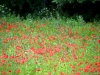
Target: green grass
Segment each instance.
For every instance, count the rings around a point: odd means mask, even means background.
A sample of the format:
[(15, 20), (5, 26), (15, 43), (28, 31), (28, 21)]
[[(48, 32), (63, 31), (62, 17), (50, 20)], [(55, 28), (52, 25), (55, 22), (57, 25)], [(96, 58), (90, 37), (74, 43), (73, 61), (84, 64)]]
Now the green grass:
[[(95, 25), (95, 23), (86, 23), (82, 20), (81, 19), (77, 20), (69, 19), (64, 20), (62, 19), (57, 19), (53, 18), (52, 20), (44, 19), (35, 19), (37, 20), (32, 19), (28, 19), (21, 21), (15, 18), (12, 18), (10, 19), (6, 17), (4, 17), (0, 22), (1, 27), (0, 30), (0, 75), (100, 75), (100, 42), (97, 41), (100, 40), (100, 28), (99, 23)], [(5, 22), (6, 20), (6, 24)]]

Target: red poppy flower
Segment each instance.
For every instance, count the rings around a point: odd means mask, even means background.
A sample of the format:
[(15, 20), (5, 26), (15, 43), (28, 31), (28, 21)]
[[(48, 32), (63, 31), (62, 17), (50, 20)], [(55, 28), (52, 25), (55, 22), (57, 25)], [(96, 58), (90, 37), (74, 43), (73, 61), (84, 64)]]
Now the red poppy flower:
[(3, 71), (2, 70), (2, 75), (7, 75), (7, 72)]
[(52, 75), (52, 73), (50, 72), (48, 72), (48, 75)]
[(98, 40), (99, 45), (100, 44), (100, 40)]
[(12, 70), (9, 70), (9, 72), (12, 72)]
[(2, 26), (0, 23), (0, 28), (1, 30)]
[(4, 43), (7, 43), (9, 41), (6, 39), (4, 39)]
[(12, 29), (14, 27), (10, 24), (8, 24), (8, 29)]
[(37, 72), (41, 71), (41, 68), (37, 68), (36, 71)]
[(62, 72), (60, 72), (60, 75), (64, 75), (64, 73)]
[(100, 69), (100, 62), (97, 62), (97, 65)]
[(16, 46), (16, 50), (20, 50), (24, 47), (21, 46)]
[(80, 75), (80, 72), (76, 72), (76, 75)]
[(22, 73), (21, 72), (20, 68), (19, 70), (18, 68), (16, 72), (18, 73), (16, 74), (18, 74)]

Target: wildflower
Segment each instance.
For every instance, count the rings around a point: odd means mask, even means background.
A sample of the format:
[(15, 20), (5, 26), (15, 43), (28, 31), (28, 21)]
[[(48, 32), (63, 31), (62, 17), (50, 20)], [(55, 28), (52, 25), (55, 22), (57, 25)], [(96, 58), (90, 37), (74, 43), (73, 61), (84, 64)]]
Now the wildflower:
[(72, 54), (74, 59), (77, 59), (77, 57), (75, 53)]
[(6, 53), (4, 56), (3, 54), (3, 58), (8, 58), (8, 55)]
[(80, 75), (80, 72), (76, 72), (76, 75)]
[(62, 72), (60, 72), (60, 75), (68, 75)]
[(22, 48), (22, 46), (16, 46), (16, 50), (21, 50)]
[(4, 43), (7, 43), (9, 41), (6, 39), (4, 39)]
[(9, 68), (11, 65), (12, 64), (8, 64)]
[(97, 62), (97, 65), (100, 69), (100, 62)]
[(3, 71), (2, 70), (2, 75), (7, 75), (7, 72)]
[(41, 55), (45, 53), (44, 49), (41, 48), (36, 50), (38, 51), (35, 53), (40, 54), (41, 54)]
[(60, 75), (64, 75), (64, 73), (62, 72), (60, 72)]
[(83, 63), (81, 62), (77, 65), (79, 66)]
[(96, 35), (94, 34), (91, 35), (93, 36), (91, 37), (96, 38)]
[(49, 41), (53, 41), (57, 39), (56, 38), (55, 36), (49, 36), (48, 39)]
[(79, 68), (77, 69), (82, 71), (83, 69), (84, 68)]
[(88, 72), (89, 70), (90, 69), (86, 68), (85, 67), (84, 72)]
[(21, 72), (20, 68), (19, 70), (18, 68), (16, 72), (18, 73), (16, 74), (18, 74), (22, 73)]
[(61, 60), (63, 62), (66, 60), (62, 57)]
[(8, 55), (5, 50), (3, 53), (3, 58), (7, 59), (8, 57)]
[(54, 67), (57, 67), (57, 64), (54, 64)]
[(14, 27), (12, 25), (8, 24), (8, 29), (12, 30), (11, 29)]
[(0, 23), (0, 28), (1, 30), (2, 26)]
[(22, 58), (20, 62), (23, 64), (29, 60), (26, 58)]
[(48, 72), (48, 75), (52, 75), (52, 73), (50, 72)]
[(88, 72), (89, 70), (92, 66), (92, 64), (90, 64), (86, 66), (84, 70), (84, 72)]
[(77, 38), (76, 34), (75, 36), (73, 36), (74, 39), (78, 39)]
[(14, 59), (16, 57), (14, 56), (10, 56), (10, 60)]
[(97, 71), (100, 72), (100, 67), (99, 68), (98, 66)]
[(12, 70), (9, 70), (9, 72), (12, 72)]
[(39, 68), (37, 68), (36, 71), (37, 72), (41, 71), (41, 69)]
[(99, 45), (100, 44), (100, 40), (98, 40)]
[(71, 44), (67, 42), (66, 43), (66, 44), (68, 48), (72, 47), (72, 44)]

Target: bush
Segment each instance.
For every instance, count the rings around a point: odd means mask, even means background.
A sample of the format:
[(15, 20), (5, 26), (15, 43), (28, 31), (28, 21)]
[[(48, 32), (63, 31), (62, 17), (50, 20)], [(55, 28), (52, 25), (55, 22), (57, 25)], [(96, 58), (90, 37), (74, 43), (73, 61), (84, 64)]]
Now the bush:
[(10, 8), (3, 6), (5, 5), (0, 5), (0, 17), (7, 16), (7, 14), (9, 14), (11, 10), (12, 9), (8, 9)]

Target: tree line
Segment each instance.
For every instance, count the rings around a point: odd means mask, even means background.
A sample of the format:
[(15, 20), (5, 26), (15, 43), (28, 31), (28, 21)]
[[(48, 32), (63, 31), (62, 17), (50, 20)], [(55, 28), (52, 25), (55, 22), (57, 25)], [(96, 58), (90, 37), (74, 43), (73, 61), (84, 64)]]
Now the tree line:
[(40, 11), (45, 8), (51, 12), (55, 9), (60, 15), (61, 13), (61, 16), (66, 16), (70, 17), (71, 16), (82, 15), (85, 20), (88, 21), (92, 21), (94, 19), (99, 20), (100, 18), (100, 10), (99, 12), (100, 8), (99, 9), (100, 5), (100, 1), (98, 0), (0, 0), (0, 5), (4, 4), (5, 6), (11, 9), (11, 12), (13, 12), (14, 10), (15, 14), (20, 14), (21, 16), (25, 16), (30, 13), (30, 14), (39, 12)]

